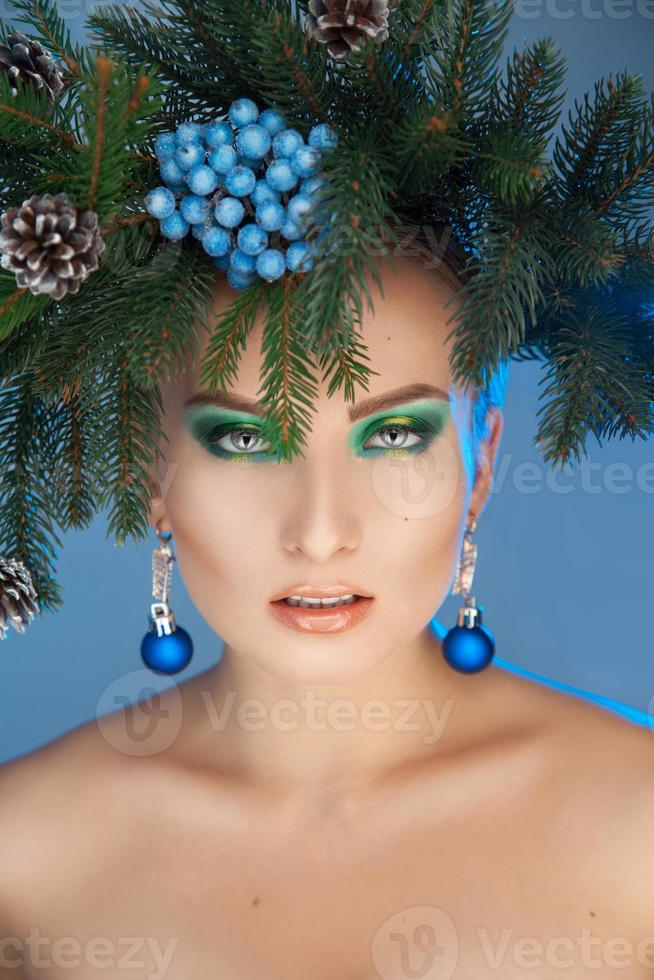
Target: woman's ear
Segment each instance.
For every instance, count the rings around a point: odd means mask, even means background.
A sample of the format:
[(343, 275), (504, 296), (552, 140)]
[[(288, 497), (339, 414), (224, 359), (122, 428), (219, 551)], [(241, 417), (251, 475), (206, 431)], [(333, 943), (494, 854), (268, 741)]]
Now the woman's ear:
[(167, 518), (163, 495), (158, 477), (150, 476), (148, 485), (150, 490), (151, 498), (150, 509), (148, 519), (151, 526), (156, 529), (159, 524), (161, 530), (169, 530), (167, 523)]
[(496, 406), (489, 406), (486, 415), (486, 435), (479, 443), (476, 456), (474, 484), (468, 509), (478, 517), (482, 512), (492, 488), (497, 454), (503, 430), (504, 418), (502, 410)]

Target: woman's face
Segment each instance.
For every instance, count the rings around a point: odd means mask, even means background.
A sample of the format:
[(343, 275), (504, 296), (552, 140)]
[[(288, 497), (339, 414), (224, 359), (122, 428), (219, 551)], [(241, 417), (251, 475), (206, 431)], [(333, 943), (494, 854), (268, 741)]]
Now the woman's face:
[[(303, 457), (278, 462), (257, 434), (263, 310), (259, 315), (240, 363), (237, 381), (228, 393), (240, 403), (231, 408), (192, 398), (202, 394), (199, 353), (187, 361), (186, 373), (163, 387), (165, 444), (150, 517), (152, 525), (172, 532), (177, 562), (189, 594), (206, 620), (234, 654), (248, 657), (270, 673), (293, 683), (340, 682), (359, 678), (408, 645), (426, 627), (448, 593), (455, 570), (463, 528), (470, 512), (480, 515), (489, 491), (503, 417), (491, 409), (491, 434), (473, 456), (471, 397), (451, 384), (446, 303), (452, 292), (414, 259), (399, 258), (394, 271), (386, 261), (380, 265), (385, 296), (375, 295), (375, 313), (366, 312), (362, 330), (374, 374), (366, 391), (357, 385), (354, 404), (345, 400), (341, 389), (328, 398), (322, 381)], [(334, 586), (341, 593), (370, 596), (373, 600), (315, 613), (271, 599)], [(220, 278), (216, 283), (215, 310), (222, 311), (236, 295)]]

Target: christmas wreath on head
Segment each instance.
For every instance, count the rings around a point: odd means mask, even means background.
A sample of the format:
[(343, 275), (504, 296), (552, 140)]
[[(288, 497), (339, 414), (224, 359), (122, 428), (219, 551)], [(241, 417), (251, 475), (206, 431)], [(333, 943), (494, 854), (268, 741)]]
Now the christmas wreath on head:
[[(20, 28), (0, 23), (0, 372), (0, 555), (0, 634), (23, 628), (37, 610), (62, 603), (55, 573), (59, 530), (86, 526), (104, 508), (117, 543), (145, 537), (161, 412), (160, 385), (178, 371), (191, 344), (210, 331), (200, 377), (210, 391), (231, 385), (258, 309), (264, 309), (263, 436), (286, 462), (300, 452), (309, 432), (319, 374), (350, 401), (371, 376), (362, 327), (364, 307), (373, 307), (368, 275), (380, 286), (377, 258), (394, 253), (398, 226), (426, 228), (460, 260), (460, 288), (452, 318), (452, 379), (483, 389), (508, 358), (540, 360), (545, 373), (536, 443), (553, 466), (581, 456), (589, 436), (647, 438), (654, 426), (654, 246), (649, 210), (654, 199), (654, 102), (639, 77), (625, 73), (603, 79), (575, 107), (549, 146), (562, 109), (564, 63), (551, 38), (539, 40), (501, 61), (512, 5), (510, 0), (150, 0), (139, 10), (118, 4), (94, 13), (86, 21), (88, 44), (74, 45), (53, 0), (16, 0)], [(215, 275), (225, 275), (235, 291), (230, 307), (213, 323), (211, 298)]]

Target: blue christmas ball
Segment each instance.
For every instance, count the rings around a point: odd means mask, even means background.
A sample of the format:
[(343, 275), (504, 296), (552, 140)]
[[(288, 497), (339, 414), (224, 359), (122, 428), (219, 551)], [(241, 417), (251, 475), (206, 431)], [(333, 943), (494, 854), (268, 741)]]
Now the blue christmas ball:
[(180, 185), (184, 186), (184, 181), (185, 173), (179, 165), (174, 157), (169, 158), (171, 159), (167, 159), (161, 164), (159, 172), (162, 179), (171, 189)]
[(237, 128), (242, 128), (257, 121), (259, 114), (259, 110), (256, 104), (251, 99), (243, 98), (233, 102), (230, 107), (228, 113), (233, 126)]
[(237, 197), (243, 197), (251, 194), (256, 185), (256, 177), (254, 173), (251, 169), (238, 164), (230, 170), (224, 177), (224, 185), (230, 195)]
[(210, 209), (210, 203), (205, 197), (194, 194), (187, 194), (181, 198), (179, 209), (183, 217), (192, 225), (202, 223), (207, 219)]
[(313, 209), (314, 203), (308, 195), (298, 193), (288, 202), (288, 216), (289, 220), (298, 225), (302, 225), (307, 220)]
[(286, 123), (282, 115), (276, 109), (268, 108), (261, 113), (258, 120), (259, 124), (265, 128), (270, 134), (273, 137), (286, 128)]
[(250, 124), (241, 130), (238, 134), (236, 142), (237, 150), (243, 157), (257, 159), (263, 158), (269, 152), (272, 142), (272, 137), (265, 127), (258, 124)]
[(189, 189), (196, 195), (209, 195), (215, 190), (219, 183), (219, 179), (214, 169), (204, 164), (198, 164), (190, 170), (187, 181)]
[(290, 190), (297, 184), (298, 178), (297, 174), (293, 171), (287, 159), (280, 159), (272, 162), (268, 167), (266, 173), (266, 180), (273, 189), (280, 192), (285, 192)]
[(245, 208), (241, 201), (236, 198), (229, 197), (225, 197), (218, 202), (215, 208), (215, 216), (218, 223), (227, 228), (233, 228), (240, 224), (245, 215)]
[(208, 160), (209, 166), (217, 173), (221, 175), (225, 175), (237, 165), (238, 159), (238, 155), (234, 147), (229, 144), (224, 144), (213, 149), (210, 154)]
[(272, 148), (274, 156), (278, 158), (289, 158), (298, 149), (305, 144), (301, 134), (297, 131), (292, 129), (287, 129), (278, 133), (272, 140)]
[(283, 253), (275, 249), (267, 249), (258, 256), (256, 263), (257, 274), (268, 281), (272, 281), (280, 278), (286, 270), (286, 262)]
[(190, 225), (177, 210), (160, 223), (160, 231), (164, 237), (172, 241), (180, 240), (185, 237), (188, 232)]
[(273, 200), (268, 200), (258, 207), (256, 211), (256, 221), (266, 232), (272, 232), (281, 229), (286, 219), (286, 210), (281, 204)]
[(232, 243), (230, 234), (225, 229), (212, 224), (206, 231), (201, 240), (204, 249), (210, 256), (223, 256), (230, 250)]
[(264, 251), (268, 244), (268, 235), (264, 229), (256, 224), (252, 223), (243, 226), (239, 231), (237, 238), (238, 248), (247, 255), (253, 256), (258, 255)]
[(193, 651), (193, 645), (190, 635), (183, 627), (179, 626), (170, 634), (158, 635), (156, 629), (146, 632), (141, 644), (141, 654), (143, 661), (147, 667), (157, 673), (170, 675), (178, 673), (186, 667), (192, 659)]
[(204, 141), (208, 147), (216, 147), (224, 145), (231, 145), (233, 140), (233, 130), (229, 123), (224, 121), (218, 121), (205, 124), (203, 133)]
[(308, 141), (310, 146), (320, 149), (326, 149), (334, 147), (338, 144), (338, 135), (327, 123), (323, 123), (313, 126), (309, 134)]
[(290, 158), (290, 163), (293, 171), (301, 177), (309, 177), (318, 169), (321, 158), (319, 151), (311, 147), (301, 146), (294, 152)]
[(294, 241), (303, 238), (306, 230), (288, 218), (287, 219), (281, 229), (281, 235), (289, 241)]
[(166, 131), (158, 136), (155, 141), (155, 152), (158, 158), (162, 161), (166, 159), (170, 159), (174, 154), (177, 147), (176, 136), (174, 132), (170, 131)]
[(231, 252), (230, 259), (230, 266), (241, 275), (246, 276), (251, 276), (256, 275), (256, 258), (252, 255), (248, 255), (239, 249), (235, 249)]
[(202, 132), (203, 128), (201, 124), (190, 122), (186, 122), (179, 125), (176, 132), (176, 142), (179, 147), (193, 143), (201, 143), (202, 139)]
[(293, 272), (297, 271), (306, 272), (310, 271), (313, 267), (313, 260), (311, 256), (311, 248), (306, 241), (295, 241), (289, 245), (286, 254), (286, 260), (287, 268)]
[(169, 188), (160, 186), (151, 190), (145, 198), (145, 207), (149, 214), (160, 220), (168, 217), (174, 212), (176, 204), (175, 196)]
[(267, 201), (271, 201), (280, 202), (281, 198), (279, 192), (275, 191), (264, 179), (258, 181), (251, 195), (251, 199), (255, 206), (258, 207)]
[(494, 639), (489, 630), (484, 625), (471, 627), (457, 625), (448, 631), (442, 642), (443, 655), (447, 663), (453, 668), (462, 673), (474, 673), (486, 668), (493, 658), (495, 646)]
[(202, 145), (196, 142), (190, 142), (177, 147), (174, 158), (177, 163), (182, 170), (188, 172), (195, 166), (204, 162), (206, 152)]
[(230, 267), (230, 253), (222, 256), (215, 256), (212, 260), (215, 267), (223, 271), (227, 271)]
[(232, 267), (230, 267), (227, 272), (227, 280), (231, 287), (238, 290), (248, 287), (258, 280), (256, 273), (253, 275), (244, 275), (240, 273)]

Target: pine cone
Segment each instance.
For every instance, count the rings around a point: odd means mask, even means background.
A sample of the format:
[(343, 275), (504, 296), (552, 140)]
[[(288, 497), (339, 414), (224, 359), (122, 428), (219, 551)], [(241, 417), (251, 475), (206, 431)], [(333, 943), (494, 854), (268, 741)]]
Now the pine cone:
[(8, 75), (12, 93), (15, 97), (18, 91), (18, 82), (30, 83), (38, 90), (45, 87), (49, 103), (52, 104), (56, 95), (60, 93), (64, 85), (62, 76), (55, 62), (38, 41), (19, 32), (6, 37), (9, 46), (0, 45), (0, 69)]
[(22, 207), (11, 207), (0, 216), (1, 228), (0, 237), (1, 267), (15, 273), (18, 286), (28, 288), (32, 294), (47, 294), (60, 301), (67, 293), (76, 294), (89, 273), (98, 268), (100, 255), (106, 246), (98, 230), (98, 215), (93, 211), (79, 211), (70, 201), (65, 193), (54, 195), (47, 193), (40, 197), (36, 194), (24, 201)]
[(10, 625), (21, 634), (25, 634), (25, 626), (30, 624), (35, 614), (40, 612), (36, 594), (30, 573), (22, 562), (15, 559), (7, 559), (0, 556), (0, 639), (5, 639)]
[(380, 44), (388, 38), (388, 21), (389, 5), (388, 0), (310, 0), (304, 26), (308, 36), (320, 43), (326, 44), (330, 56), (337, 60), (343, 60), (353, 51), (358, 51), (369, 38)]

